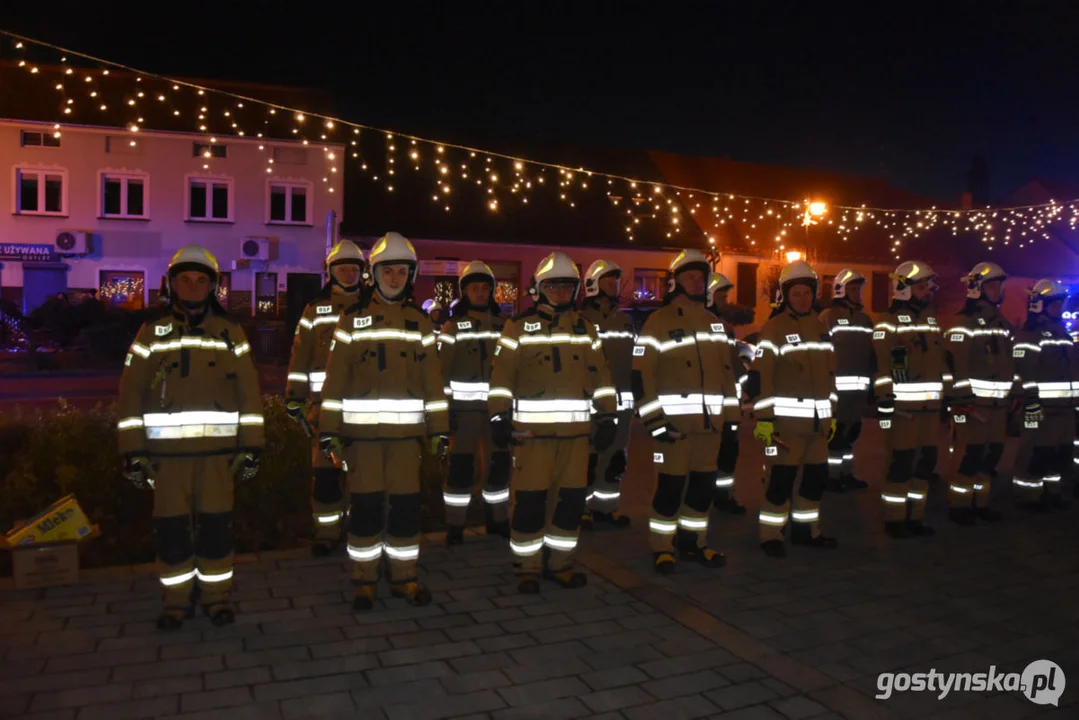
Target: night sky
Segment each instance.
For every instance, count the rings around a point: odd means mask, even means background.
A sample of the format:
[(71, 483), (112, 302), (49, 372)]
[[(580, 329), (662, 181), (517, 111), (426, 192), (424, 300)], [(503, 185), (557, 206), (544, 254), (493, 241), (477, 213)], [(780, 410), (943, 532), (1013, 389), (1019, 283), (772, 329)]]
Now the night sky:
[(1073, 2), (811, 2), (748, 0), (736, 3), (711, 2), (363, 3), (242, 2), (133, 3), (58, 1), (2, 4), (0, 27), (157, 73), (322, 87), (331, 91), (340, 114), (349, 120), (493, 149), (530, 143), (664, 150), (878, 176), (908, 190), (950, 200), (962, 192), (972, 157), (983, 152), (991, 172), (990, 197), (1000, 196), (1036, 176), (1079, 181), (1079, 5)]

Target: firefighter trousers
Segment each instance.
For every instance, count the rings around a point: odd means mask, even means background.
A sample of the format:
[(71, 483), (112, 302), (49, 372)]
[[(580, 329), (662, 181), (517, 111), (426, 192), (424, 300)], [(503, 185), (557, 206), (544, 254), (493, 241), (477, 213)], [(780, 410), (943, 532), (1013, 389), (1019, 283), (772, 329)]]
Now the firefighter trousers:
[(234, 483), (230, 473), (231, 455), (212, 455), (192, 457), (161, 457), (153, 460), (154, 497), (153, 517), (160, 579), (164, 589), (164, 604), (166, 609), (181, 610), (190, 606), (197, 580), (200, 601), (205, 605), (227, 602), (231, 591), (233, 571), (233, 517)]
[(888, 461), (887, 473), (881, 495), (885, 522), (922, 521), (924, 517), (930, 478), (937, 464), (940, 427), (939, 411), (908, 413), (895, 413), (893, 418), (881, 421)]
[(633, 409), (617, 412), (617, 432), (614, 442), (606, 451), (590, 456), (588, 474), (589, 493), (587, 503), (589, 508), (596, 511), (611, 513), (618, 510), (620, 501), (620, 485), (627, 468), (627, 451), (633, 414)]
[(589, 437), (583, 436), (574, 438), (532, 438), (519, 441), (514, 450), (511, 483), (512, 506), (511, 519), (511, 549), (514, 554), (516, 572), (520, 575), (539, 575), (544, 569), (553, 573), (569, 569), (573, 565), (582, 515), (586, 504)]
[(345, 479), (343, 471), (335, 467), (333, 463), (319, 447), (317, 431), (317, 426), (313, 422), (312, 427), (316, 429), (315, 437), (312, 441), (312, 470), (311, 505), (314, 524), (314, 541), (319, 542), (336, 543), (341, 539), (342, 521), (345, 515), (346, 505), (344, 490)]
[(510, 451), (491, 451), (490, 423), (486, 409), (479, 411), (454, 411), (455, 427), (453, 436), (447, 476), (443, 490), (446, 521), (450, 527), (464, 527), (476, 483), (476, 455), (481, 452), (487, 457), (486, 468), (486, 478), (481, 492), (492, 519), (497, 522), (505, 521), (508, 517), (510, 491), (508, 487), (512, 462)]
[(381, 574), (383, 555), (388, 565), (390, 582), (397, 584), (416, 580), (419, 551), (421, 493), (420, 484), (422, 440), (414, 437), (405, 439), (353, 442), (345, 448), (350, 507), (348, 519), (348, 554), (353, 562), (352, 579), (355, 585), (377, 584)]
[(830, 479), (836, 480), (853, 475), (854, 445), (860, 435), (862, 428), (862, 422), (860, 419), (855, 421), (837, 422), (836, 433), (828, 445), (828, 462)]
[(768, 480), (759, 518), (759, 534), (762, 542), (781, 539), (783, 528), (789, 520), (793, 521), (792, 532), (812, 537), (819, 535), (820, 503), (828, 477), (828, 444), (826, 435), (819, 431), (807, 433), (795, 433), (785, 429), (783, 419), (775, 420), (775, 433), (785, 446), (775, 445), (765, 447), (766, 472)]
[(1036, 502), (1044, 496), (1061, 497), (1063, 478), (1070, 472), (1076, 435), (1071, 408), (1045, 407), (1045, 416), (1036, 428), (1024, 428), (1020, 441), (1013, 480), (1015, 498), (1024, 502)]
[(722, 437), (720, 432), (713, 431), (703, 433), (689, 434), (673, 442), (661, 442), (653, 440), (653, 463), (658, 475), (649, 524), (649, 542), (653, 552), (671, 552), (675, 535), (681, 530), (683, 536), (692, 536), (699, 548), (707, 545), (708, 518), (715, 492), (716, 460)]
[(735, 493), (735, 471), (740, 449), (738, 433), (740, 424), (736, 422), (728, 422), (724, 424), (716, 462), (717, 468), (715, 483), (715, 498), (718, 503), (734, 499)]
[(977, 507), (989, 507), (992, 479), (996, 474), (996, 468), (1003, 453), (1006, 434), (1007, 408), (975, 408), (974, 413), (952, 418), (955, 436), (954, 446), (961, 459), (957, 468), (953, 470), (949, 487), (948, 500), (950, 508)]

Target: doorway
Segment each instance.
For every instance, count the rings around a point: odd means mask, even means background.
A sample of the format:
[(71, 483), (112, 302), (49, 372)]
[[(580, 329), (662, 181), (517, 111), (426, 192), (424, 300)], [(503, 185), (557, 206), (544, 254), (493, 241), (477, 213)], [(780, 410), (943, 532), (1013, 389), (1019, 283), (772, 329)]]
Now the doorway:
[(28, 315), (47, 300), (67, 291), (67, 278), (68, 266), (64, 264), (37, 264), (23, 263), (23, 314)]

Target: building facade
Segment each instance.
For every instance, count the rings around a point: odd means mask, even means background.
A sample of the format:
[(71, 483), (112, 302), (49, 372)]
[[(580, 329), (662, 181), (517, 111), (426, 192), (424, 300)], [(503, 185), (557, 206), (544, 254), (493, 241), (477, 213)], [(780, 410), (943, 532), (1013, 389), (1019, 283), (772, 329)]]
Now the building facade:
[(154, 303), (172, 253), (188, 243), (199, 243), (215, 254), (223, 272), (220, 299), (235, 313), (268, 318), (281, 317), (288, 296), (309, 297), (321, 282), (330, 212), (341, 217), (343, 198), (342, 146), (236, 137), (214, 138), (201, 134), (70, 126), (0, 120), (0, 197), (9, 202), (10, 212), (0, 213), (0, 294), (26, 313), (57, 293), (96, 294), (100, 300), (134, 310)]

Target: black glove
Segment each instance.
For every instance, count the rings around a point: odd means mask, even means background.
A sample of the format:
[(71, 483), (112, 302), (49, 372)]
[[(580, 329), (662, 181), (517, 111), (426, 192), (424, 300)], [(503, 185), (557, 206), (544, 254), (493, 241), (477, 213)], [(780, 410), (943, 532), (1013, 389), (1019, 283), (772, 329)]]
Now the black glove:
[(908, 370), (909, 364), (906, 347), (894, 347), (891, 351), (891, 359), (892, 363), (891, 370), (891, 375), (895, 383), (904, 383), (908, 382)]
[(123, 474), (137, 489), (152, 489), (153, 487), (151, 460), (145, 456), (134, 456), (130, 455), (125, 457)]
[(291, 420), (298, 421), (304, 416), (304, 409), (303, 404), (298, 401), (289, 401), (286, 406), (286, 411)]
[(513, 438), (513, 434), (512, 411), (507, 411), (491, 416), (490, 420), (491, 424), (491, 436), (493, 445), (500, 450), (506, 450), (511, 446)]
[(330, 434), (321, 434), (319, 438), (319, 448), (328, 458), (334, 453), (340, 454), (344, 447), (344, 443), (339, 436)]
[(235, 456), (231, 464), (230, 470), (233, 476), (239, 481), (244, 482), (252, 479), (257, 475), (259, 464), (259, 451), (251, 451), (243, 452)]
[(595, 431), (593, 445), (597, 453), (603, 453), (612, 446), (615, 440), (617, 432), (617, 416), (613, 413), (598, 413), (595, 418)]
[(654, 440), (663, 443), (673, 443), (684, 437), (674, 429), (666, 419), (662, 422), (654, 425), (648, 428)]

